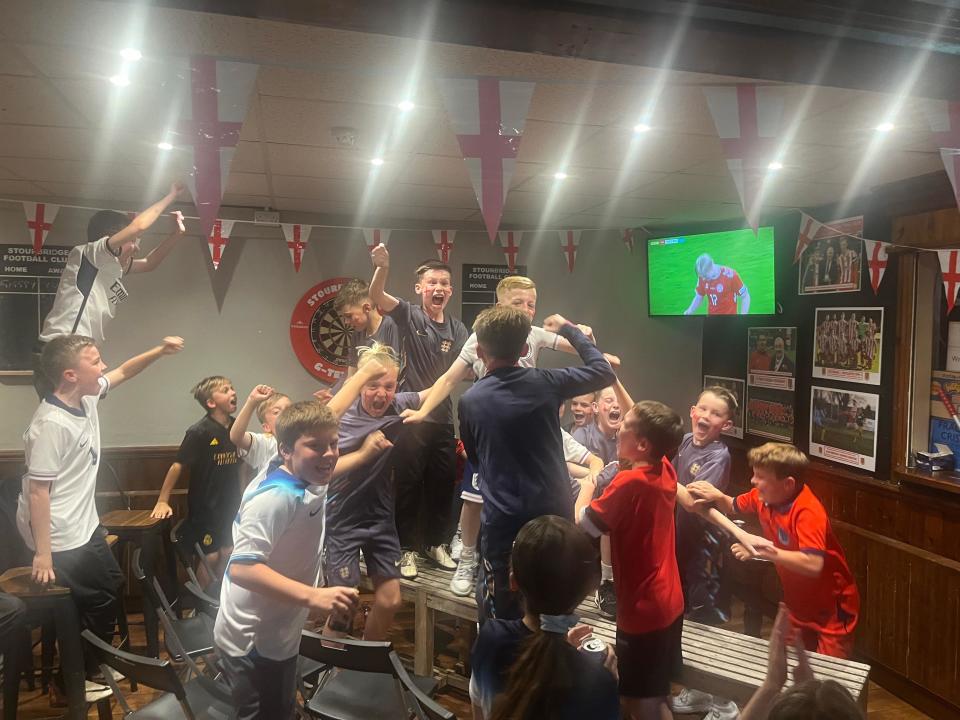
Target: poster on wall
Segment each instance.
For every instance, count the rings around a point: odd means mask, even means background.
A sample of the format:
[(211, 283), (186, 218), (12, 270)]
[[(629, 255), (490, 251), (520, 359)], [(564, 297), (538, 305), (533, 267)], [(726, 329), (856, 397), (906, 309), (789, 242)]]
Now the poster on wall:
[(802, 252), (799, 265), (798, 282), (800, 295), (851, 292), (859, 291), (861, 287), (863, 216), (830, 221), (823, 225), (816, 234), (813, 240)]
[(472, 329), (473, 323), (480, 312), (496, 303), (496, 288), (501, 279), (510, 275), (526, 275), (526, 265), (516, 265), (512, 272), (507, 265), (489, 264), (464, 264), (462, 266), (461, 281), (461, 319), (468, 330)]
[(747, 384), (753, 386), (793, 390), (795, 386), (797, 347), (796, 349), (797, 327), (750, 327), (747, 333), (748, 353)]
[(744, 435), (744, 409), (745, 391), (744, 380), (737, 378), (731, 378), (719, 376), (708, 375), (704, 375), (703, 382), (703, 387), (719, 386), (724, 388), (733, 394), (737, 402), (737, 412), (733, 419), (733, 426), (728, 430), (722, 434), (742, 439)]
[(876, 428), (880, 395), (847, 391), (824, 387), (812, 386), (811, 391), (809, 455), (826, 459), (874, 472), (876, 465)]
[(838, 307), (834, 308), (816, 308), (813, 349), (813, 377), (874, 385), (879, 385), (881, 376), (881, 356), (883, 325), (883, 308), (877, 307), (865, 308)]
[(795, 396), (794, 391), (754, 386), (747, 386), (746, 432), (754, 435), (792, 443), (794, 434)]

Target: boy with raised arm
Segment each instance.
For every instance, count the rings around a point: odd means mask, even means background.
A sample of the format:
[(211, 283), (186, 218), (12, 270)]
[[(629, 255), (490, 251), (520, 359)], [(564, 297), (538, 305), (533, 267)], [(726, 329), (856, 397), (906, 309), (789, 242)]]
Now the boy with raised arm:
[[(265, 469), (270, 461), (277, 454), (277, 445), (274, 431), (276, 419), (282, 411), (292, 403), (287, 395), (277, 392), (270, 386), (261, 384), (254, 387), (230, 428), (229, 435), (230, 441), (237, 447), (237, 455), (252, 468), (255, 476)], [(254, 410), (263, 430), (263, 433), (249, 432), (247, 429)]]
[(513, 308), (495, 306), (480, 313), (474, 325), (478, 343), (478, 355), (485, 365), (486, 374), (462, 396), (459, 408), (461, 435), (469, 458), (483, 479), (480, 489), (483, 500), (481, 531), (482, 583), (484, 597), (478, 598), (481, 618), (520, 618), (522, 614), (516, 594), (509, 585), (509, 563), (511, 547), (518, 531), (529, 520), (548, 513), (572, 518), (574, 508), (562, 449), (558, 409), (565, 399), (607, 386), (615, 376), (609, 363), (580, 329), (557, 314), (546, 319), (544, 327), (561, 335), (576, 348), (585, 365), (558, 369), (523, 368), (518, 365), (530, 332), (530, 315)]
[[(422, 423), (405, 434), (402, 444), (395, 449), (396, 519), (400, 543), (404, 550), (400, 568), (402, 577), (416, 577), (417, 522), (422, 518), (422, 542), (427, 558), (442, 569), (453, 570), (456, 566), (444, 546), (448, 538), (448, 525), (456, 468), (452, 402), (447, 398)], [(404, 369), (399, 388), (406, 392), (419, 392), (432, 386), (446, 371), (459, 353), (468, 336), (465, 326), (457, 319), (449, 316), (446, 309), (453, 292), (450, 267), (431, 259), (418, 266), (415, 290), (420, 297), (420, 303), (415, 305), (384, 292), (390, 262), (387, 248), (381, 244), (372, 250), (371, 259), (376, 268), (369, 289), (370, 298), (379, 309), (396, 323), (402, 348)]]
[(392, 318), (383, 316), (371, 299), (369, 286), (367, 282), (361, 279), (354, 278), (345, 283), (340, 290), (334, 302), (334, 309), (352, 331), (351, 343), (348, 355), (347, 378), (356, 372), (358, 359), (358, 347), (369, 347), (375, 342), (395, 349), (399, 357), (401, 348), (399, 332), (396, 324)]

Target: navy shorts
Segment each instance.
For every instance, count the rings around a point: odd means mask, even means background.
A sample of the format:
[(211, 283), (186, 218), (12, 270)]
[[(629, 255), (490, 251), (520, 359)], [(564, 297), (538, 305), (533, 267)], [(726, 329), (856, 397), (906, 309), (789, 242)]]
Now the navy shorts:
[(673, 623), (665, 628), (641, 634), (626, 633), (618, 629), (616, 633), (616, 650), (619, 678), (619, 691), (622, 696), (638, 698), (653, 698), (671, 695), (671, 681), (679, 677), (683, 667), (681, 644), (682, 640), (683, 618), (682, 613)]
[(217, 517), (213, 513), (190, 517), (181, 525), (178, 537), (178, 543), (185, 542), (192, 552), (194, 542), (198, 544), (202, 552), (208, 555), (233, 546), (232, 528), (233, 524), (233, 515), (229, 518), (223, 516)]
[(461, 492), (460, 496), (463, 500), (479, 504), (484, 503), (480, 491), (480, 480), (479, 475), (475, 468), (468, 459), (464, 464), (464, 470), (461, 482)]
[(383, 579), (400, 578), (399, 566), (401, 551), (395, 523), (391, 520), (366, 527), (340, 528), (328, 527), (325, 548), (325, 574), (327, 586), (359, 587), (361, 575), (359, 553), (363, 553), (368, 576)]

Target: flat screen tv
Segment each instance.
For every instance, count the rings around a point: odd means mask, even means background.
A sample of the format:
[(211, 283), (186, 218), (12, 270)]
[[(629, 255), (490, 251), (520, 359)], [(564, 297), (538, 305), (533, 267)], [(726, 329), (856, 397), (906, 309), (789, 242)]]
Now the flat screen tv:
[(728, 231), (647, 240), (649, 315), (656, 316), (705, 315), (709, 316), (742, 314), (766, 315), (775, 313), (774, 250), (774, 227), (760, 227), (756, 236), (750, 228)]

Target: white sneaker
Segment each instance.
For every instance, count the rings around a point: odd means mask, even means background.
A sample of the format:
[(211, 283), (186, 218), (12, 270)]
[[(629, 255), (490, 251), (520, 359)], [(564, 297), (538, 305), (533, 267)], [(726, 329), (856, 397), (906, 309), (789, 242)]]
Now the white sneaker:
[(477, 557), (475, 552), (465, 556), (461, 556), (460, 562), (450, 584), (451, 591), (456, 595), (462, 597), (468, 596), (475, 591), (476, 576), (478, 565)]
[(709, 712), (712, 711), (714, 704), (714, 699), (712, 695), (695, 689), (688, 688), (684, 688), (676, 696), (672, 696), (670, 702), (671, 708), (674, 713), (681, 714), (689, 714)]
[(406, 551), (402, 553), (399, 568), (401, 577), (405, 579), (413, 579), (418, 576), (417, 561), (417, 556), (416, 552), (410, 551)]
[(461, 558), (461, 554), (463, 546), (461, 529), (458, 526), (458, 528), (450, 543), (450, 556), (454, 561), (459, 562)]
[(108, 686), (89, 680), (85, 680), (85, 701), (89, 704), (95, 703), (112, 695), (112, 689)]
[(448, 570), (455, 570), (457, 565), (450, 556), (443, 544), (438, 546), (427, 548), (426, 553), (427, 559), (441, 569)]
[(709, 712), (705, 715), (703, 720), (735, 720), (739, 718), (740, 712), (738, 706), (732, 701), (726, 700), (719, 698), (715, 698)]

